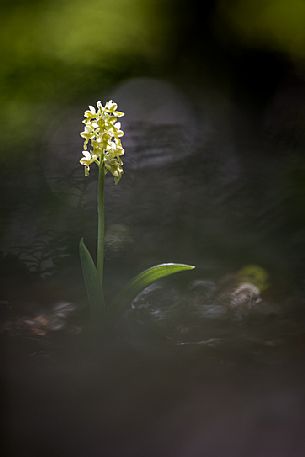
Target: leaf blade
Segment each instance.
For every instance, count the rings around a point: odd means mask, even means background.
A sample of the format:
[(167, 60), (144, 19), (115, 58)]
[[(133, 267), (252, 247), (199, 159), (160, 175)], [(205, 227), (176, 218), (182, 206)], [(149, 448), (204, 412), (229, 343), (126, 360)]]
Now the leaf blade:
[(96, 309), (99, 303), (100, 295), (99, 287), (98, 276), (97, 270), (90, 253), (85, 244), (83, 238), (81, 238), (79, 248), (83, 277), (87, 294), (88, 299), (90, 306)]
[(129, 302), (144, 289), (151, 284), (161, 279), (174, 274), (185, 271), (189, 271), (195, 269), (195, 266), (184, 264), (168, 263), (164, 263), (153, 266), (143, 271), (133, 278), (121, 292), (119, 296), (118, 302)]

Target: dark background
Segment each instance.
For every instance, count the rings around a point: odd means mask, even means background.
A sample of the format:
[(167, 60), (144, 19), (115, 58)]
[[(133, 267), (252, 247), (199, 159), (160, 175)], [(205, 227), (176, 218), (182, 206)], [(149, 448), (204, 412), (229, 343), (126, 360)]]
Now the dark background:
[[(13, 278), (18, 270), (22, 277), (29, 269), (43, 277), (43, 267), (30, 265), (26, 259), (34, 244), (45, 238), (46, 250), (54, 251), (60, 243), (67, 256), (43, 254), (50, 275), (59, 274), (64, 265), (78, 270), (77, 248), (79, 236), (95, 237), (95, 200), (92, 191), (89, 201), (74, 201), (86, 194), (85, 186), (94, 186), (94, 178), (83, 179), (81, 167), (77, 165), (82, 147), (79, 135), (83, 110), (97, 100), (115, 98), (125, 112), (126, 175), (119, 189), (114, 189), (109, 180), (109, 203), (107, 208), (109, 223), (133, 225), (131, 239), (147, 237), (146, 243), (138, 244), (140, 264), (146, 264), (163, 256), (149, 253), (151, 244), (159, 245), (153, 228), (159, 224), (170, 256), (174, 258), (183, 245), (188, 245), (178, 258), (186, 255), (190, 262), (196, 253), (202, 259), (208, 256), (214, 260), (232, 259), (231, 269), (244, 263), (256, 262), (280, 271), (280, 277), (302, 278), (304, 243), (304, 109), (305, 6), (301, 0), (237, 1), (120, 1), (116, 2), (92, 0), (88, 2), (4, 2), (2, 6), (0, 89), (2, 108), (0, 242), (2, 275)], [(160, 198), (167, 189), (168, 182), (168, 202)], [(183, 180), (187, 181), (187, 194)], [(177, 236), (169, 235), (173, 229)]]
[[(305, 213), (305, 4), (303, 0), (234, 0), (230, 1), (134, 0), (18, 0), (1, 2), (0, 53), (1, 152), (0, 157), (0, 332), (4, 409), (4, 456), (51, 455), (196, 457), (203, 456), (304, 456), (304, 309)], [(155, 263), (174, 261), (197, 265), (195, 271), (163, 285), (152, 311), (182, 308), (197, 307), (195, 323), (180, 318), (153, 319), (152, 327), (160, 325), (163, 338), (174, 334), (184, 345), (164, 345), (158, 338), (152, 339), (145, 322), (139, 330), (133, 318), (123, 322), (118, 342), (87, 348), (88, 308), (80, 270), (78, 244), (82, 235), (94, 256), (96, 237), (96, 172), (85, 178), (80, 164), (82, 117), (89, 104), (114, 99), (126, 116), (122, 118), (125, 174), (117, 187), (108, 175), (106, 181), (106, 295), (108, 299), (130, 276)], [(262, 315), (242, 322), (212, 321), (198, 317), (207, 297), (191, 294), (192, 280), (204, 280), (216, 287), (225, 279), (232, 288), (238, 271), (246, 265), (257, 265), (269, 275), (269, 286), (262, 298)], [(53, 329), (57, 303), (72, 304), (73, 314), (58, 332)]]

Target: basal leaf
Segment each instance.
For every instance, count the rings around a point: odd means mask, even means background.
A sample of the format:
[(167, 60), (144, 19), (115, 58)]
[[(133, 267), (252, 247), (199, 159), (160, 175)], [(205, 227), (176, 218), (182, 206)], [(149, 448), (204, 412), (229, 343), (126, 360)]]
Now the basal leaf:
[(83, 276), (87, 294), (90, 306), (95, 309), (99, 306), (100, 295), (97, 270), (90, 253), (85, 244), (82, 237), (80, 243), (79, 248), (82, 270)]
[(140, 292), (146, 287), (162, 278), (166, 277), (173, 274), (194, 269), (196, 267), (194, 266), (184, 264), (168, 263), (163, 264), (155, 265), (142, 272), (132, 279), (123, 290), (120, 294), (118, 301), (118, 303), (128, 303)]

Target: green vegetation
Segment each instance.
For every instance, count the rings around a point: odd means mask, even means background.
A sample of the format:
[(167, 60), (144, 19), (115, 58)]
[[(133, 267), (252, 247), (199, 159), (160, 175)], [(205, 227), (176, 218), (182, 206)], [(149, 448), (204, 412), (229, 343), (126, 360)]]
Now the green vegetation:
[(273, 49), (287, 54), (296, 60), (305, 58), (305, 4), (303, 0), (269, 0), (235, 0), (231, 2), (222, 1), (219, 2), (219, 14), (224, 22), (239, 40), (241, 39), (252, 46)]
[(154, 282), (164, 277), (180, 272), (194, 269), (194, 266), (183, 264), (167, 263), (154, 266), (144, 271), (131, 280), (110, 308), (106, 304), (104, 298), (104, 285), (103, 281), (104, 269), (104, 183), (105, 174), (109, 173), (113, 176), (115, 184), (119, 182), (123, 174), (123, 160), (124, 150), (120, 139), (124, 134), (118, 119), (125, 114), (117, 110), (118, 106), (112, 101), (108, 101), (104, 107), (99, 100), (96, 107), (89, 106), (89, 110), (85, 111), (83, 122), (86, 126), (80, 136), (84, 139), (84, 152), (80, 162), (84, 167), (86, 176), (89, 175), (91, 165), (96, 165), (99, 171), (98, 186), (98, 221), (96, 266), (82, 238), (80, 244), (80, 255), (84, 281), (91, 310), (91, 317), (94, 324), (105, 321), (109, 317), (115, 317), (122, 308), (122, 304), (127, 304), (143, 289)]
[(1, 59), (0, 78), (2, 114), (2, 153), (0, 159), (13, 158), (25, 152), (25, 145), (31, 145), (31, 153), (35, 139), (41, 144), (42, 133), (49, 128), (60, 106), (75, 105), (76, 99), (85, 99), (90, 95), (98, 93), (125, 77), (129, 77), (150, 65), (155, 65), (167, 51), (163, 29), (168, 29), (167, 16), (163, 14), (161, 7), (152, 0), (116, 0), (89, 0), (85, 2), (78, 0), (43, 0), (39, 2), (31, 0), (27, 2), (5, 2), (2, 6), (2, 23), (0, 31), (0, 43)]

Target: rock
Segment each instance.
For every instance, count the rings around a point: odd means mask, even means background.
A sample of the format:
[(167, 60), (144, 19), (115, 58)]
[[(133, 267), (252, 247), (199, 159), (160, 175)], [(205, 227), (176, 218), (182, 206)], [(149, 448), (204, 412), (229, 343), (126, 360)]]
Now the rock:
[(154, 284), (143, 290), (132, 302), (129, 317), (143, 323), (150, 323), (166, 329), (171, 329), (175, 328), (177, 333), (190, 334), (192, 327), (205, 326), (204, 322), (208, 320), (218, 321), (231, 320), (243, 320), (264, 312), (265, 304), (262, 300), (261, 293), (267, 286), (267, 273), (259, 266), (247, 266), (236, 273), (227, 275), (218, 282), (208, 279), (199, 279), (192, 281), (188, 288), (176, 282), (166, 282)]

